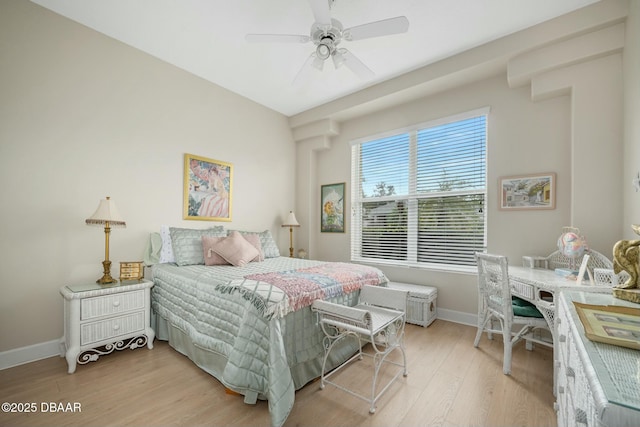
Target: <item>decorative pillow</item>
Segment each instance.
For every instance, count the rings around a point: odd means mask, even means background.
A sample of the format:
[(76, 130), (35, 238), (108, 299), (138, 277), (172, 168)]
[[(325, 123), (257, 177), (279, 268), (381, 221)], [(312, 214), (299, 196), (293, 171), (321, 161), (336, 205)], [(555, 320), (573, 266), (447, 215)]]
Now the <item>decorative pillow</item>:
[(227, 235), (222, 226), (217, 226), (209, 229), (191, 229), (170, 227), (171, 240), (176, 264), (180, 266), (200, 264), (204, 264), (204, 253), (202, 245), (202, 236), (223, 237)]
[(175, 257), (173, 252), (169, 226), (163, 224), (160, 229), (160, 234), (162, 241), (162, 245), (160, 253), (159, 263), (175, 263)]
[(260, 255), (259, 254), (258, 250), (250, 243), (238, 232), (232, 232), (229, 236), (223, 239), (213, 246), (212, 250), (223, 258), (229, 263), (235, 266), (244, 266)]
[(202, 242), (204, 261), (205, 265), (209, 266), (216, 265), (227, 265), (229, 264), (226, 260), (213, 250), (213, 247), (222, 240), (228, 237), (220, 237), (202, 236)]
[[(244, 236), (252, 234), (258, 235), (260, 239), (261, 245), (261, 249), (264, 255), (264, 259), (269, 258), (280, 257), (279, 249), (272, 236), (270, 230), (266, 230), (262, 232), (241, 231), (237, 231)], [(234, 232), (233, 230), (229, 230), (228, 233)]]
[(261, 262), (265, 259), (259, 235), (255, 234), (245, 234), (241, 236), (246, 240), (258, 250), (259, 254), (256, 258), (251, 261), (253, 262)]

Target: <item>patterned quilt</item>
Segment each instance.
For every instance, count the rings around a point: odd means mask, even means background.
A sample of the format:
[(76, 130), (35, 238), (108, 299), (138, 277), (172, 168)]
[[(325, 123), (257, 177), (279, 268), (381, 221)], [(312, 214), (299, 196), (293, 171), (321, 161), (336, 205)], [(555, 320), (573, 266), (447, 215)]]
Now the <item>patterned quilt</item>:
[[(155, 285), (152, 289), (152, 304), (155, 331), (158, 339), (168, 340), (172, 347), (189, 357), (199, 367), (212, 375), (227, 387), (246, 396), (244, 401), (253, 401), (256, 397), (268, 400), (272, 426), (281, 426), (286, 420), (295, 400), (295, 391), (320, 375), (324, 351), (322, 343), (323, 335), (309, 306), (314, 298), (323, 298), (340, 304), (353, 305), (357, 303), (358, 290), (365, 284), (385, 284), (387, 280), (380, 270), (355, 264), (323, 262), (281, 257), (251, 263), (244, 267), (199, 265), (179, 267), (171, 264), (154, 265), (153, 272)], [(357, 344), (347, 341), (327, 363), (329, 370), (338, 365), (356, 352)]]
[(311, 305), (314, 300), (338, 297), (360, 289), (365, 285), (377, 285), (385, 281), (384, 275), (378, 269), (361, 265), (335, 262), (322, 264), (310, 267), (280, 272), (273, 272), (250, 274), (241, 279), (233, 280), (226, 284), (217, 286), (216, 290), (225, 293), (231, 293), (238, 292), (246, 299), (250, 300), (257, 309), (267, 318), (282, 317), (289, 313)]

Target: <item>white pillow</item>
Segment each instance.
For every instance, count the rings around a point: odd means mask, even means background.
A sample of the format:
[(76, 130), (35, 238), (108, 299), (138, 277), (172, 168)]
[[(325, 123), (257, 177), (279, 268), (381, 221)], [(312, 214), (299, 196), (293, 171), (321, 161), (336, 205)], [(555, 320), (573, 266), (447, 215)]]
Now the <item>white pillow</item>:
[(175, 263), (175, 258), (173, 250), (169, 227), (169, 226), (163, 224), (160, 228), (160, 234), (162, 241), (162, 250), (161, 248), (159, 263)]

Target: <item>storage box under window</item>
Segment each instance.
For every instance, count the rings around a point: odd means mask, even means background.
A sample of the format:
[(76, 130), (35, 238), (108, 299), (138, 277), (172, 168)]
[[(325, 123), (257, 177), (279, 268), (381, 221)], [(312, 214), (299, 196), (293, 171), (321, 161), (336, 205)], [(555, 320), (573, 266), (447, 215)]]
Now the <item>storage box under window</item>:
[(434, 287), (395, 282), (389, 282), (388, 285), (391, 288), (403, 290), (409, 292), (407, 303), (406, 322), (426, 327), (430, 325), (437, 317), (437, 309), (436, 305), (437, 293), (437, 289)]

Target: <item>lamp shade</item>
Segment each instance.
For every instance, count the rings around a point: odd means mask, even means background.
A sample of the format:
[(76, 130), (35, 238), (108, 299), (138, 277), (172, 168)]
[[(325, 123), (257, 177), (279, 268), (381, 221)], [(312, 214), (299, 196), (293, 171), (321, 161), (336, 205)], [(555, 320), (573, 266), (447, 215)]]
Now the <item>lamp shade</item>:
[(114, 202), (108, 197), (105, 199), (100, 201), (98, 208), (92, 216), (85, 221), (87, 225), (98, 226), (103, 226), (107, 223), (112, 227), (126, 227), (126, 223), (120, 214)]
[(297, 220), (294, 213), (291, 210), (286, 220), (282, 225), (282, 227), (299, 227), (300, 225)]

